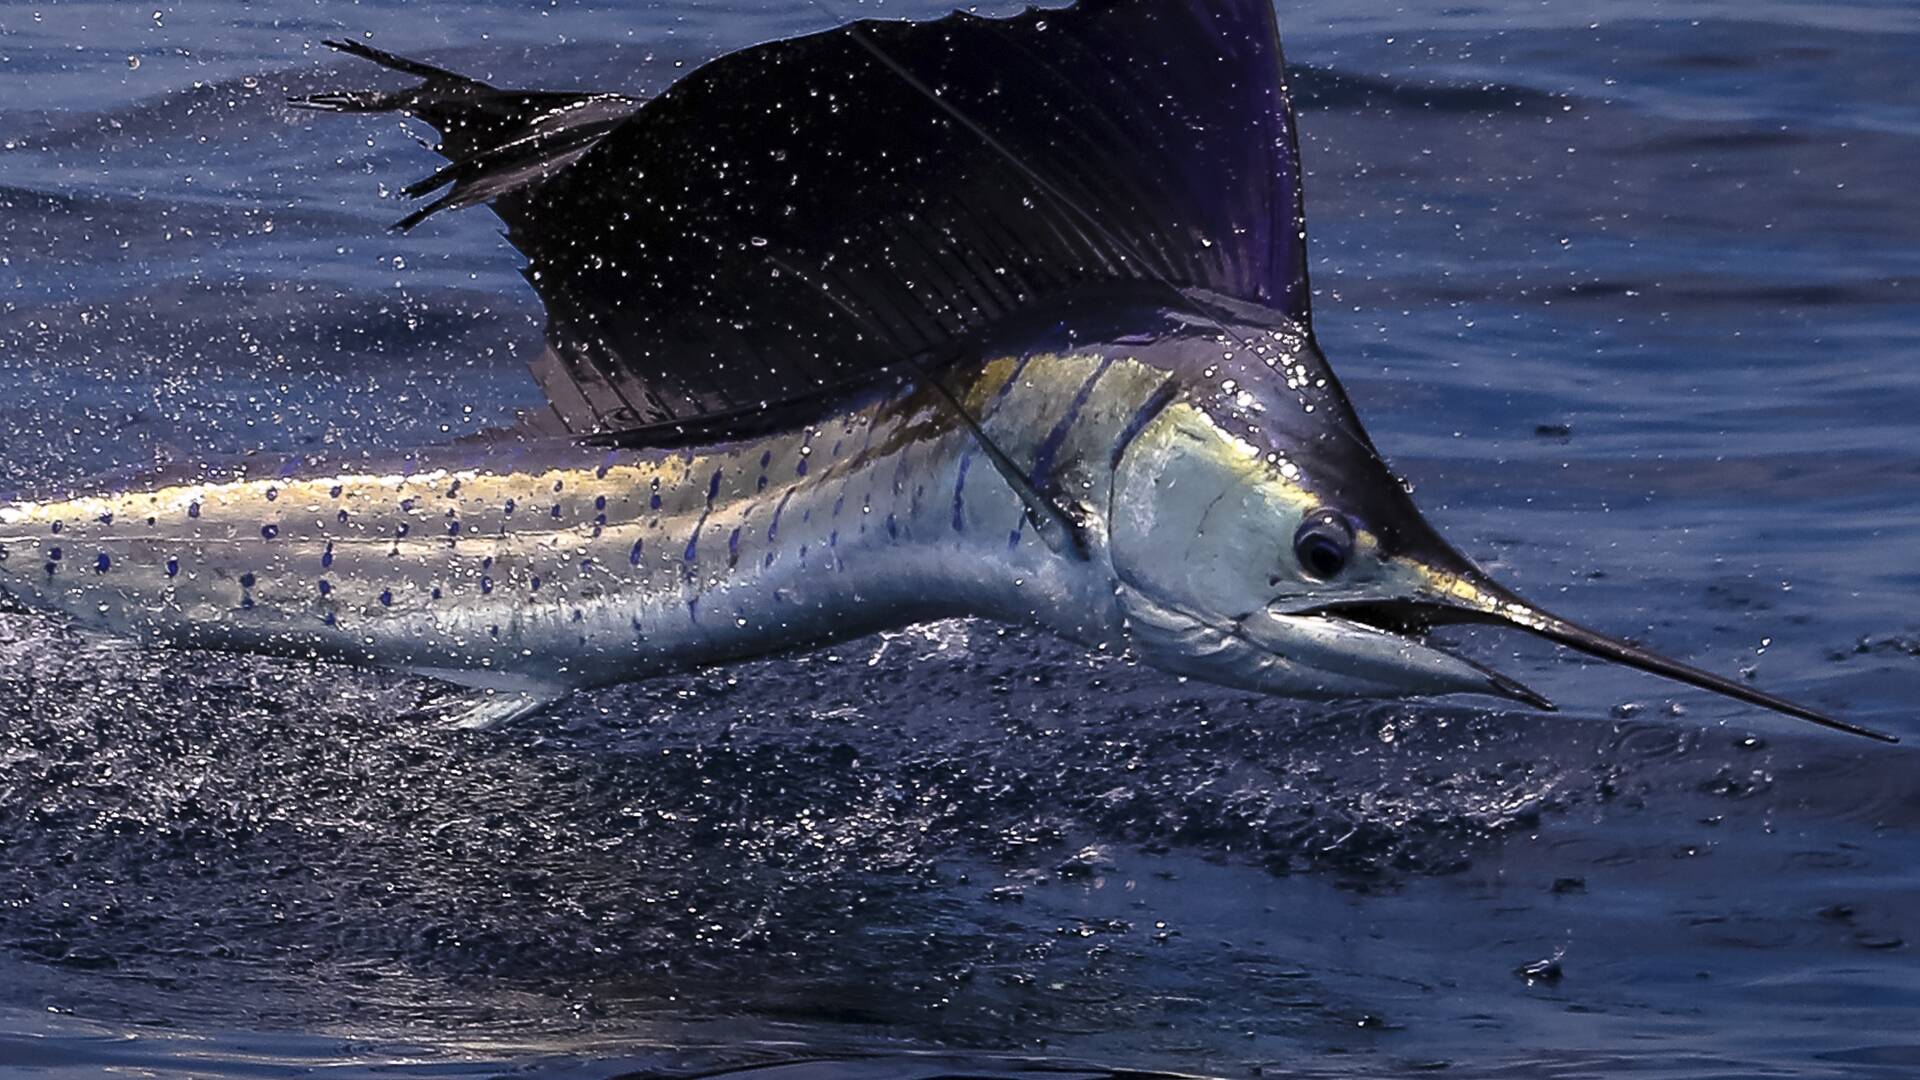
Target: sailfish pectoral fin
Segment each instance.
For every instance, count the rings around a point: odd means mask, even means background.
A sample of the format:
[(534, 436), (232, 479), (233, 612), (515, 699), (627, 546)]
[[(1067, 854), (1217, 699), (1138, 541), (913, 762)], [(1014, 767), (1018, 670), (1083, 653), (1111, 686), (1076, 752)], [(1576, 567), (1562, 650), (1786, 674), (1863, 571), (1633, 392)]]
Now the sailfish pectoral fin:
[(538, 715), (568, 696), (570, 689), (537, 681), (476, 670), (429, 668), (411, 668), (408, 673), (461, 687), (468, 691), (427, 707), (426, 712), (444, 718), (450, 727), (465, 730), (490, 730)]
[(965, 406), (936, 376), (923, 370), (926, 381), (949, 410), (961, 421), (996, 471), (1022, 501), (1029, 522), (1053, 554), (1086, 562), (1091, 556), (1083, 525), (1076, 514), (1054, 495), (1040, 490), (1031, 477), (1003, 450)]
[(451, 710), (447, 718), (449, 726), (459, 730), (482, 731), (492, 730), (536, 716), (554, 705), (560, 698), (522, 692), (480, 690), (464, 699)]

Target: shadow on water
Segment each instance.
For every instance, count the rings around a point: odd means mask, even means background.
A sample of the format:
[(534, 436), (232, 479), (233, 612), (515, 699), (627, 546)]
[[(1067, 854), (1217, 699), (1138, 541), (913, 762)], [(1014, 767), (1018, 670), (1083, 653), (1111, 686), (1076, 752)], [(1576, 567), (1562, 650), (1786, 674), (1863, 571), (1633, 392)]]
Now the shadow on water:
[[(1920, 1008), (1920, 792), (1910, 746), (1889, 752), (1792, 730), (1624, 673), (1489, 636), (1472, 645), (1569, 706), (1558, 718), (1495, 711), (1473, 702), (1325, 706), (1246, 699), (981, 624), (946, 624), (820, 652), (581, 696), (539, 721), (485, 734), (451, 729), (442, 690), (407, 680), (300, 663), (126, 649), (0, 608), (0, 1069), (173, 1075), (686, 1076), (751, 1066), (758, 1078), (1096, 1075), (1022, 1056), (1234, 1075), (1712, 1076), (1802, 1072), (1897, 1077), (1920, 1069), (1907, 1018)], [(1321, 333), (1374, 431), (1453, 537), (1551, 606), (1915, 737), (1914, 415), (1920, 233), (1903, 180), (1915, 155), (1912, 87), (1875, 77), (1917, 39), (1864, 6), (1791, 31), (1697, 4), (1703, 26), (1419, 8), (1395, 19), (1316, 4), (1282, 14), (1299, 74)], [(394, 123), (290, 116), (281, 99), (338, 81), (300, 52), (313, 38), (363, 28), (500, 80), (655, 91), (692, 59), (822, 21), (792, 8), (579, 8), (561, 46), (551, 18), (458, 6), (438, 28), (377, 4), (349, 29), (300, 16), (131, 28), (82, 3), (15, 33), (0, 92), (0, 478), (8, 490), (248, 451), (398, 451), (500, 424), (535, 398), (522, 366), (541, 316), (486, 215), (454, 216), (400, 239), (381, 186), (428, 170)], [(57, 43), (84, 15), (99, 54), (67, 62)]]

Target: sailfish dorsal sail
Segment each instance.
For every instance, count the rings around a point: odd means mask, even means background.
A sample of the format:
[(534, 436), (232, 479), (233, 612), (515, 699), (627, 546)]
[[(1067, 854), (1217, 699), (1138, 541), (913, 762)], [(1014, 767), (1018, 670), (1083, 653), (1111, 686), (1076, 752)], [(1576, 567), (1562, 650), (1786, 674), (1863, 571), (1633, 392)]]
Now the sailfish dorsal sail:
[(961, 12), (933, 22), (869, 21), (738, 51), (705, 65), (644, 105), (618, 95), (504, 92), (444, 70), (360, 46), (339, 46), (426, 80), (406, 92), (327, 94), (300, 103), (345, 111), (406, 111), (438, 127), (450, 165), (409, 191), (443, 194), (406, 226), (441, 208), (487, 202), (502, 219), (547, 310), (548, 349), (534, 369), (555, 408), (574, 432), (672, 432), (766, 413), (942, 363), (1003, 326), (1077, 305), (1151, 305), (1196, 288), (1280, 311), (1305, 328), (1308, 316), (1300, 163), (1271, 0), (1083, 0), (1071, 7), (990, 20)]

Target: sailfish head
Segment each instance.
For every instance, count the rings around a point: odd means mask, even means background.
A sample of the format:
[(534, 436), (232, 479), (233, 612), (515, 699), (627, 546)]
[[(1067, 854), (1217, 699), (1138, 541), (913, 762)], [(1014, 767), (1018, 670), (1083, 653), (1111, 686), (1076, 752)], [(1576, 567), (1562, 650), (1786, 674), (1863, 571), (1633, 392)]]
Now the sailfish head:
[(1197, 342), (1161, 345), (1167, 366), (1188, 371), (1182, 391), (1133, 437), (1117, 460), (1110, 513), (1112, 553), (1131, 645), (1153, 663), (1221, 684), (1266, 692), (1332, 697), (1488, 693), (1550, 711), (1553, 703), (1517, 681), (1429, 642), (1433, 629), (1463, 623), (1503, 627), (1828, 728), (1889, 742), (1897, 740), (1554, 615), (1505, 587), (1445, 539), (1425, 518), (1368, 437), (1310, 333), (1287, 321), (1257, 321), (1228, 314)]

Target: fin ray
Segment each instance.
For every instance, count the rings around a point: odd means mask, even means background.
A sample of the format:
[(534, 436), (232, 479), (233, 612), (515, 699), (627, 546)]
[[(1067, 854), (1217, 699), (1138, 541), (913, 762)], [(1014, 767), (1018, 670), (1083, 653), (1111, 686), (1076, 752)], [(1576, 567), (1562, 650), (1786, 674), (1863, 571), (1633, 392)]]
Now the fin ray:
[(1155, 291), (1158, 305), (1177, 305), (1182, 291), (1201, 290), (1268, 307), (1309, 325), (1298, 154), (1271, 0), (1082, 0), (1071, 7), (993, 19), (960, 12), (929, 23), (867, 20), (818, 34), (748, 48), (706, 64), (643, 106), (618, 95), (505, 92), (428, 64), (348, 42), (335, 46), (424, 80), (417, 88), (386, 95), (322, 94), (302, 104), (345, 111), (399, 110), (439, 128), (449, 164), (408, 192), (440, 195), (401, 224), (410, 228), (437, 211), (486, 202), (500, 215), (548, 312), (548, 352), (535, 362), (543, 385), (570, 428), (603, 434), (658, 429), (873, 385), (907, 361), (927, 365), (957, 356), (1010, 322), (1092, 298)]

